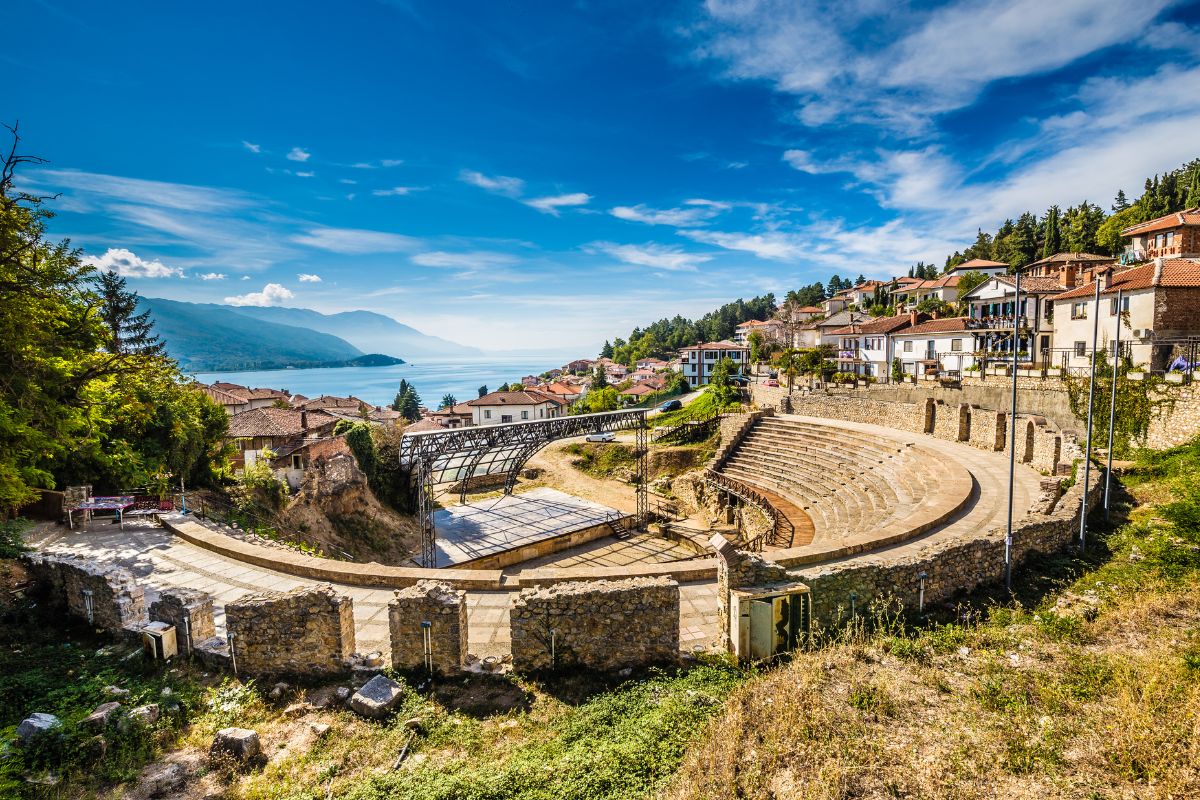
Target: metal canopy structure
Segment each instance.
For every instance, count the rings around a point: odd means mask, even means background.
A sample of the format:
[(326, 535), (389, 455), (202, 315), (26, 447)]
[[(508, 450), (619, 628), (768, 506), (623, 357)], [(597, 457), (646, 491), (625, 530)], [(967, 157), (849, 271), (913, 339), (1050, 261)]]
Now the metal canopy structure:
[(522, 466), (539, 450), (555, 440), (597, 432), (634, 431), (637, 460), (636, 489), (638, 527), (644, 526), (648, 516), (647, 463), (648, 452), (646, 410), (606, 412), (485, 426), (473, 426), (441, 431), (426, 431), (404, 434), (400, 443), (400, 467), (411, 475), (417, 498), (417, 511), (422, 523), (422, 566), (433, 567), (436, 563), (436, 527), (433, 520), (435, 486), (458, 483), (461, 496), (464, 501), (472, 479), (483, 475), (504, 476), (504, 493), (511, 494)]

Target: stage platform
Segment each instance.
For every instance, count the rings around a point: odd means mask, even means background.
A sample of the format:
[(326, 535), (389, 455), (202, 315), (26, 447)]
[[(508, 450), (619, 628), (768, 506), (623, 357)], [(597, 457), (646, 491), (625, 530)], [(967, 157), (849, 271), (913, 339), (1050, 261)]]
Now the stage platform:
[(555, 490), (542, 487), (518, 494), (486, 499), (449, 507), (435, 512), (434, 519), (437, 531), (436, 550), (436, 567), (452, 567), (499, 568), (549, 554), (612, 534), (607, 523), (629, 516), (615, 509)]

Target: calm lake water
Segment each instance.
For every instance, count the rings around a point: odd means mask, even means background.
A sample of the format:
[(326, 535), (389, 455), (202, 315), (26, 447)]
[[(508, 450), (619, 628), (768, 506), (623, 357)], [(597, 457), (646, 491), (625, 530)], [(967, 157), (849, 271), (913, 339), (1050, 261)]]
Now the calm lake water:
[(545, 356), (489, 357), (461, 361), (443, 360), (393, 366), (272, 370), (241, 372), (197, 373), (194, 378), (203, 382), (226, 381), (254, 387), (275, 388), (310, 397), (326, 394), (340, 396), (353, 395), (375, 405), (390, 405), (402, 378), (414, 385), (424, 405), (434, 409), (445, 393), (451, 393), (459, 403), (476, 398), (478, 386), (485, 385), (492, 391), (502, 384), (517, 381), (524, 375), (535, 375), (560, 366), (571, 358), (560, 355)]

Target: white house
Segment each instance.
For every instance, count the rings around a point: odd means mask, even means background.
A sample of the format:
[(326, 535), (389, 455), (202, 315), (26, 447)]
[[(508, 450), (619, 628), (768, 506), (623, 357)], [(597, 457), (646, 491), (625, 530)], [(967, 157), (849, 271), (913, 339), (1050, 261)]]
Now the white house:
[(1022, 278), (1019, 303), (1015, 297), (1014, 277), (995, 275), (961, 296), (960, 302), (967, 306), (968, 328), (975, 336), (975, 351), (986, 353), (993, 359), (1007, 364), (1012, 358), (1014, 315), (1019, 329), (1018, 346), (1018, 359), (1027, 365), (1040, 360), (1053, 361), (1053, 298), (1067, 290), (1056, 278), (1038, 277)]
[(913, 312), (889, 317), (871, 318), (831, 331), (830, 336), (836, 343), (836, 359), (839, 371), (853, 373), (886, 381), (890, 375), (890, 366), (895, 353), (893, 337), (919, 323), (924, 318)]
[(776, 319), (766, 321), (752, 320), (741, 323), (736, 327), (733, 341), (739, 345), (749, 345), (749, 335), (756, 331), (762, 336), (764, 342), (782, 342), (786, 337), (784, 322)]
[(958, 285), (961, 275), (951, 272), (934, 279), (910, 283), (901, 288), (895, 289), (892, 293), (895, 306), (897, 311), (911, 311), (916, 309), (920, 303), (926, 300), (936, 300), (946, 303), (952, 303), (958, 300)]
[(735, 371), (745, 373), (749, 362), (749, 348), (730, 341), (706, 343), (680, 349), (681, 371), (692, 387), (707, 385), (713, 369), (722, 359), (729, 358), (733, 363)]
[(566, 401), (536, 390), (493, 392), (466, 403), (472, 411), (474, 425), (492, 425), (551, 418), (559, 416), (567, 405)]
[[(1101, 298), (1099, 306), (1099, 350), (1112, 350), (1119, 324), (1123, 346), (1134, 364), (1156, 370), (1166, 369), (1175, 354), (1174, 340), (1200, 335), (1200, 259), (1160, 259), (1118, 272), (1109, 271), (1101, 275)], [(1096, 308), (1094, 281), (1054, 297), (1054, 341), (1062, 353), (1060, 363), (1051, 365), (1085, 370), (1089, 367)], [(1118, 309), (1118, 290), (1123, 295)]]
[(905, 373), (919, 376), (929, 372), (944, 370), (966, 370), (975, 364), (974, 352), (975, 347), (970, 318), (956, 317), (927, 320), (893, 334), (894, 355), (900, 359)]

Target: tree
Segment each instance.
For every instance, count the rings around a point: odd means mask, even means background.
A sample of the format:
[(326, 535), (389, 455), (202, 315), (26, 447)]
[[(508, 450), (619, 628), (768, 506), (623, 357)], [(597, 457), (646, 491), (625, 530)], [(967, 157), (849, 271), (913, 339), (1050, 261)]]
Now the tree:
[(760, 331), (755, 330), (750, 333), (748, 337), (748, 341), (750, 348), (750, 358), (752, 363), (757, 363), (762, 360), (763, 352), (764, 337)]
[(165, 351), (165, 345), (154, 332), (149, 310), (136, 314), (138, 299), (137, 293), (126, 290), (126, 280), (114, 272), (104, 271), (97, 276), (96, 283), (101, 302), (99, 314), (106, 332), (105, 349), (114, 354), (161, 356)]
[(709, 377), (709, 389), (715, 396), (721, 406), (727, 405), (736, 401), (737, 397), (737, 390), (730, 381), (730, 377), (735, 373), (736, 369), (731, 359), (727, 357), (720, 360), (713, 368)]
[(1044, 234), (1044, 243), (1041, 257), (1045, 258), (1060, 252), (1062, 243), (1059, 219), (1060, 209), (1056, 204), (1049, 208), (1043, 220)]
[(412, 387), (406, 379), (401, 379), (400, 383), (393, 401), (390, 407), (396, 411), (402, 411), (403, 407), (404, 397)]
[(973, 289), (985, 282), (988, 276), (979, 271), (971, 270), (960, 275), (957, 288), (958, 293), (958, 297), (962, 297)]
[(606, 388), (608, 384), (606, 372), (604, 366), (598, 366), (593, 369), (592, 381), (590, 389), (592, 391), (600, 390)]
[(1191, 170), (1191, 179), (1187, 194), (1182, 205), (1186, 208), (1193, 208), (1200, 207), (1200, 163), (1196, 163)]
[(477, 388), (478, 397), (481, 398), (488, 394), (488, 389), (487, 385), (483, 385)]
[(891, 366), (891, 377), (894, 383), (898, 383), (902, 382), (904, 377), (904, 373), (902, 361), (899, 357), (894, 357)]
[(781, 354), (777, 363), (780, 371), (787, 379), (787, 386), (790, 391), (792, 389), (794, 378), (801, 374), (801, 352), (793, 348), (787, 348)]
[(1120, 212), (1126, 210), (1130, 205), (1123, 189), (1118, 190), (1118, 191), (1113, 204), (1110, 209), (1115, 212)]
[(399, 399), (399, 408), (395, 409), (400, 412), (404, 419), (410, 422), (415, 422), (421, 418), (420, 405), (421, 401), (419, 395), (411, 384), (406, 386), (404, 394)]
[(600, 352), (600, 357), (612, 359), (613, 357), (613, 346), (610, 341), (606, 340)]
[(447, 393), (443, 397), (439, 406), (440, 409), (446, 409), (451, 408), (457, 404), (457, 400), (453, 394)]

